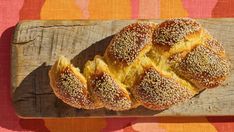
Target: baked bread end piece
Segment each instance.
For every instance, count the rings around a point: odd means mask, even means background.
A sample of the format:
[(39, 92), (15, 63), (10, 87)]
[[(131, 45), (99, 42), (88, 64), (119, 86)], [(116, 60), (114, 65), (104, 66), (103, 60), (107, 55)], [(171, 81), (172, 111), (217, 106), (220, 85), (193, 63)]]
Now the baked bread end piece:
[(79, 71), (79, 70), (72, 65), (64, 56), (61, 56), (54, 64), (49, 72), (50, 84), (56, 96), (62, 100), (64, 102), (72, 106), (77, 108), (92, 109), (96, 109), (102, 107), (102, 105), (94, 100), (93, 100), (88, 91), (87, 86), (87, 81)]

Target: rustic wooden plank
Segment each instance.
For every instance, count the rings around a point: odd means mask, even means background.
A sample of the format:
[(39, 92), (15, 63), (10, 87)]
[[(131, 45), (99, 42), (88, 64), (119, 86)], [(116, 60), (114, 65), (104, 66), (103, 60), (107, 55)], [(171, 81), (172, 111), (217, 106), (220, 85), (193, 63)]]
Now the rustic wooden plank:
[[(18, 114), (23, 117), (79, 117), (114, 116), (173, 116), (177, 115), (182, 116), (213, 115), (234, 115), (234, 78), (232, 73), (226, 83), (218, 88), (206, 90), (189, 101), (174, 106), (167, 110), (161, 111), (152, 111), (139, 106), (139, 108), (123, 112), (115, 112), (104, 109), (92, 110), (88, 110), (76, 109), (65, 104), (54, 95), (49, 85), (48, 71), (59, 55), (64, 55), (70, 59), (74, 65), (79, 67), (82, 71), (85, 62), (98, 54), (102, 55), (106, 47), (115, 33), (125, 26), (136, 21), (137, 20), (123, 20), (119, 21), (25, 21), (18, 24), (12, 43), (12, 96), (14, 105)], [(204, 20), (197, 20), (214, 35), (218, 40), (222, 42), (231, 61), (234, 61), (234, 53), (232, 52), (234, 48), (234, 19), (202, 19)], [(151, 20), (149, 21), (159, 22), (163, 20)], [(231, 72), (233, 73), (233, 68)]]

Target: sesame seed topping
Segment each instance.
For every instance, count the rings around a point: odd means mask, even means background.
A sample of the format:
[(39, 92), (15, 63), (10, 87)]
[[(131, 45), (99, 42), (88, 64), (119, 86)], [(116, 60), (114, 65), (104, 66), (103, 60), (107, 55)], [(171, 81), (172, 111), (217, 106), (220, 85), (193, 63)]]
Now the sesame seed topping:
[(182, 19), (173, 19), (167, 20), (159, 25), (159, 27), (154, 31), (153, 36), (153, 44), (156, 44), (163, 45), (171, 47), (172, 46), (176, 43), (178, 42), (187, 36), (187, 35), (192, 34), (200, 30), (201, 28), (200, 24), (198, 23), (194, 20), (185, 18), (180, 18)]
[(206, 47), (207, 45), (209, 49), (218, 54), (225, 54), (225, 51), (221, 43), (220, 44), (217, 40), (213, 39), (206, 39), (204, 43), (205, 43)]
[(134, 96), (143, 103), (144, 106), (151, 109), (164, 109), (174, 104), (185, 100), (186, 99), (193, 97), (193, 93), (189, 90), (184, 87), (181, 86), (181, 85), (171, 78), (167, 78), (162, 75), (152, 67), (145, 69), (145, 70), (138, 85), (134, 88), (132, 90)]
[(95, 107), (95, 103), (94, 102), (89, 96), (87, 92), (87, 88), (86, 87), (74, 74), (68, 67), (67, 69), (63, 70), (65, 71), (61, 73), (60, 76), (56, 82), (56, 85), (58, 89), (55, 90), (56, 93), (65, 98), (64, 100), (68, 100), (66, 102), (76, 106), (77, 107), (90, 109)]
[(111, 42), (107, 51), (108, 56), (115, 60), (119, 63), (123, 63), (128, 65), (136, 59), (136, 58), (139, 53), (147, 44), (151, 43), (152, 39), (151, 41), (153, 31), (153, 27), (151, 23), (134, 23), (122, 29), (120, 32), (115, 35)]
[(111, 76), (103, 72), (101, 72), (94, 75), (93, 76), (91, 80), (92, 90), (93, 95), (97, 96), (98, 99), (103, 103), (105, 107), (109, 109), (118, 111), (127, 110), (131, 108), (132, 104), (131, 100), (128, 95), (128, 93), (124, 92), (117, 84), (112, 78)]
[(182, 60), (178, 60), (177, 62), (178, 63), (173, 66), (177, 73), (184, 77), (188, 79), (192, 82), (199, 87), (199, 86), (208, 87), (213, 87), (219, 85), (229, 73), (230, 71), (230, 65), (228, 61), (219, 57), (219, 56), (209, 49), (207, 48), (203, 45), (199, 45), (186, 55)]

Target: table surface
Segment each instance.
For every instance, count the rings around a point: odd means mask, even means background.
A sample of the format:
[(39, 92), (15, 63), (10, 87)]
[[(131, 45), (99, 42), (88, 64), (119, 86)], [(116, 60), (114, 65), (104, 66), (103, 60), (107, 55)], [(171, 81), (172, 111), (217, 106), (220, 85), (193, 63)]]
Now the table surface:
[(44, 132), (51, 131), (126, 131), (130, 132), (135, 131), (161, 131), (165, 132), (174, 131), (212, 131), (210, 132), (220, 131), (231, 132), (234, 128), (234, 117), (227, 116), (223, 117), (180, 117), (136, 118), (105, 118), (79, 119), (75, 118), (55, 119), (21, 119), (17, 117), (11, 102), (10, 73), (10, 44), (12, 36), (16, 23), (22, 20), (43, 19), (134, 19), (139, 18), (139, 19), (183, 17), (201, 18), (234, 17), (234, 0), (208, 0), (202, 3), (202, 0), (175, 0), (171, 1), (167, 0), (116, 0), (65, 0), (13, 0), (1, 0), (0, 3), (0, 54), (0, 86), (1, 90), (0, 95), (0, 131), (40, 131)]

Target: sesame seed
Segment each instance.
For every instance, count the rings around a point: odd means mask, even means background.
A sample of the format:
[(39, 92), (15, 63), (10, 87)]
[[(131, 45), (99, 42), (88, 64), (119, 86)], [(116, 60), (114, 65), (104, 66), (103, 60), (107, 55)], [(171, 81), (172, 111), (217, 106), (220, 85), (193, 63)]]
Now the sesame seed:
[(199, 23), (198, 23), (194, 20), (186, 18), (182, 18), (180, 19), (173, 19), (167, 20), (159, 25), (159, 27), (154, 31), (153, 36), (153, 44), (156, 44), (168, 46), (170, 47), (184, 38), (188, 35), (196, 32), (202, 29), (201, 28), (201, 27)]
[(118, 111), (127, 110), (131, 108), (132, 104), (131, 100), (128, 95), (129, 93), (124, 92), (117, 83), (113, 80), (111, 76), (103, 72), (95, 74), (94, 74), (91, 80), (91, 86), (92, 86), (91, 90), (93, 94), (94, 95), (103, 103), (105, 107), (109, 109)]
[(75, 106), (79, 108), (92, 109), (96, 108), (96, 106), (94, 100), (90, 98), (90, 97), (87, 92), (87, 88), (74, 74), (69, 68), (66, 68), (60, 75), (57, 81), (56, 80), (56, 85), (58, 89), (55, 90), (56, 93), (63, 97), (65, 97), (64, 100), (68, 100), (66, 102)]
[(219, 85), (225, 78), (229, 73), (230, 71), (230, 63), (225, 59), (220, 57), (212, 51), (204, 46), (205, 45), (199, 45), (190, 52), (183, 58), (180, 58), (180, 61), (175, 58), (174, 58), (177, 62), (178, 63), (173, 66), (177, 73), (184, 77), (188, 79), (192, 82), (199, 87), (205, 87), (205, 88), (209, 87), (213, 87)]
[(110, 57), (118, 63), (123, 63), (128, 65), (134, 61), (139, 53), (147, 44), (151, 43), (152, 39), (153, 28), (152, 23), (134, 23), (124, 28), (118, 33), (115, 35), (111, 42), (107, 51), (108, 56)]
[(205, 45), (206, 47), (207, 45), (207, 49), (208, 48), (217, 54), (221, 54), (221, 55), (225, 54), (225, 51), (221, 43), (220, 44), (217, 40), (213, 39), (206, 39), (204, 43)]
[(179, 102), (183, 101), (186, 99), (191, 98), (194, 94), (189, 90), (184, 87), (181, 86), (181, 85), (171, 78), (167, 78), (160, 74), (157, 70), (152, 67), (151, 67), (147, 69), (146, 68), (138, 84), (132, 90), (133, 95), (140, 101), (142, 102), (144, 106), (150, 109), (158, 109), (158, 110), (167, 108), (172, 105)]

